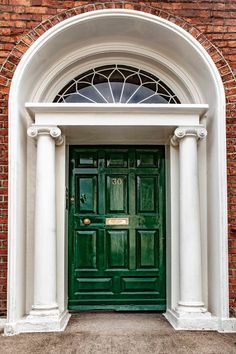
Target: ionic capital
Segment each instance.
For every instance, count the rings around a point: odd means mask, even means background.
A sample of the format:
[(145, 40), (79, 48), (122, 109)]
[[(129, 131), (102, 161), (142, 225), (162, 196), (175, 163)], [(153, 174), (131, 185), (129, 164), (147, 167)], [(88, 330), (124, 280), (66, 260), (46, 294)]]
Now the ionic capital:
[(51, 138), (55, 139), (56, 146), (57, 145), (62, 145), (64, 141), (62, 137), (60, 128), (59, 128), (55, 126), (54, 127), (50, 126), (43, 126), (31, 125), (27, 130), (27, 135), (32, 138), (37, 138), (42, 135), (47, 135), (51, 136)]
[(202, 126), (193, 127), (191, 126), (183, 126), (185, 127), (180, 127), (176, 128), (173, 136), (171, 139), (171, 143), (173, 146), (177, 146), (180, 140), (186, 137), (190, 137), (188, 136), (195, 137), (198, 141), (198, 139), (202, 139), (206, 137), (207, 135), (207, 130)]

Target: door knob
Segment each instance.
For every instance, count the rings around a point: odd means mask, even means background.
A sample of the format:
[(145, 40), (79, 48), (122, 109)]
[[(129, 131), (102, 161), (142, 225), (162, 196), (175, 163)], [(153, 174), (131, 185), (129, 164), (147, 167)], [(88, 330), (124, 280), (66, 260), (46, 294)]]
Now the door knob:
[(84, 226), (85, 225), (89, 225), (91, 222), (92, 221), (88, 218), (87, 218), (83, 219)]

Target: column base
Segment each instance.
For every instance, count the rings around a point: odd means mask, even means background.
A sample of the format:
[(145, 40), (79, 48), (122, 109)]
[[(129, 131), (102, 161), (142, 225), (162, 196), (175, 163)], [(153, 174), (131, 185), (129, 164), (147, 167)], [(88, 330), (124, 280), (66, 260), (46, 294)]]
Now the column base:
[(60, 316), (60, 312), (58, 308), (58, 305), (54, 305), (56, 306), (46, 307), (32, 306), (32, 310), (30, 312), (28, 316), (28, 318), (33, 318), (31, 319), (38, 317), (46, 317), (44, 316), (51, 317)]
[(218, 330), (218, 318), (213, 316), (204, 308), (202, 309), (205, 311), (191, 312), (181, 311), (180, 308), (176, 308), (178, 309), (173, 309), (169, 310), (169, 308), (167, 311), (164, 315), (165, 317), (176, 330)]
[(175, 311), (180, 315), (188, 313), (194, 314), (198, 314), (207, 313), (207, 309), (204, 307), (204, 303), (202, 302), (178, 302), (178, 305)]
[(14, 323), (6, 323), (4, 330), (4, 334), (8, 336), (26, 332), (45, 332), (64, 331), (66, 327), (71, 316), (66, 309), (62, 314), (59, 310), (54, 310), (55, 312), (51, 312), (47, 314), (45, 312), (40, 315), (37, 310), (37, 314), (34, 313), (36, 310), (32, 310), (30, 314), (22, 319)]

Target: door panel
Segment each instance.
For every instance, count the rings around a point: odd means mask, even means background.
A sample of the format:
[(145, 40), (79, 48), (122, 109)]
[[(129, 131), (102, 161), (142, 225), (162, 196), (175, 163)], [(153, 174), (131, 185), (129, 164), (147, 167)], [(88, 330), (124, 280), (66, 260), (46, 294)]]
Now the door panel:
[(77, 209), (79, 213), (96, 213), (97, 211), (97, 176), (88, 176), (84, 175), (86, 176), (76, 176), (76, 194), (77, 198), (76, 199), (76, 203), (78, 203)]
[(108, 175), (106, 178), (106, 194), (107, 198), (106, 199), (107, 213), (121, 213), (126, 214), (127, 212), (127, 194), (128, 196), (127, 189), (128, 189), (127, 182), (128, 181), (127, 176), (123, 175), (118, 175), (112, 174), (114, 175)]
[[(69, 309), (101, 309), (105, 308), (126, 310), (164, 310), (166, 302), (165, 281), (165, 244), (164, 173), (164, 147), (131, 147), (127, 148), (105, 147), (96, 148), (95, 147), (70, 147), (70, 193), (69, 226)], [(90, 223), (85, 224), (84, 219), (89, 219)]]
[(91, 293), (102, 291), (100, 292), (106, 291), (110, 291), (108, 292), (112, 293), (112, 278), (100, 278), (96, 277), (98, 278), (77, 278), (77, 289), (76, 289), (78, 293), (93, 292)]
[(152, 269), (152, 268), (157, 270), (158, 266), (159, 253), (158, 240), (158, 231), (156, 230), (137, 230), (136, 246), (137, 253), (136, 257), (137, 261), (137, 268), (140, 269), (148, 269), (146, 268)]
[(150, 212), (153, 213), (157, 213), (157, 203), (158, 201), (156, 197), (157, 193), (158, 180), (157, 176), (137, 176), (137, 205), (138, 209), (137, 212), (142, 213), (146, 213)]
[(106, 166), (109, 167), (127, 167), (128, 165), (128, 159), (127, 152), (122, 151), (118, 151), (114, 152), (111, 151), (106, 153)]
[(75, 232), (74, 243), (75, 247), (74, 252), (77, 256), (75, 258), (75, 268), (78, 269), (96, 269), (97, 267), (97, 245), (96, 247), (97, 241), (97, 231), (95, 230), (81, 230)]
[(97, 167), (97, 151), (78, 151), (77, 155), (75, 157), (76, 167)]
[(106, 235), (106, 245), (105, 252), (107, 259), (107, 269), (115, 269), (115, 268), (119, 269), (123, 268), (124, 269), (128, 269), (129, 263), (129, 248), (128, 250), (129, 245), (129, 241), (128, 236), (129, 238), (128, 230), (107, 230)]
[(140, 278), (134, 277), (135, 278), (129, 277), (131, 278), (122, 278), (122, 293), (129, 292), (154, 292), (156, 293), (158, 285), (158, 277), (154, 278), (142, 277), (144, 278), (138, 277)]

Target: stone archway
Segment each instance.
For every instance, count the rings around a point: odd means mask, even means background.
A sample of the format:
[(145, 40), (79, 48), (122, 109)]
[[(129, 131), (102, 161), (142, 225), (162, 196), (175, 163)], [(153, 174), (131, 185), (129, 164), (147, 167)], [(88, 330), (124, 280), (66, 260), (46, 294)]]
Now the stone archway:
[[(52, 95), (57, 86), (58, 78), (68, 75), (79, 64), (84, 65), (83, 60), (99, 61), (106, 54), (110, 52), (115, 56), (122, 53), (131, 59), (141, 53), (143, 62), (162, 63), (163, 67), (170, 73), (175, 71), (180, 83), (184, 80), (186, 93), (191, 103), (208, 103), (209, 112), (206, 122), (208, 129), (208, 143), (200, 152), (203, 157), (206, 151), (207, 166), (210, 180), (204, 182), (206, 177), (202, 176), (203, 189), (202, 198), (203, 212), (207, 214), (203, 227), (203, 234), (207, 236), (204, 245), (208, 244), (208, 262), (205, 269), (208, 273), (208, 279), (205, 279), (205, 294), (210, 310), (215, 317), (208, 322), (210, 328), (221, 328), (223, 319), (228, 318), (227, 238), (225, 138), (224, 101), (224, 91), (220, 76), (214, 63), (202, 46), (188, 33), (169, 21), (138, 11), (116, 9), (97, 11), (73, 17), (53, 27), (38, 39), (29, 49), (18, 66), (13, 79), (10, 97), (10, 187), (9, 228), (9, 295), (7, 332), (15, 332), (23, 330), (22, 319), (26, 313), (25, 300), (32, 298), (32, 287), (30, 286), (29, 265), (25, 264), (25, 250), (27, 246), (27, 239), (26, 235), (30, 228), (25, 222), (29, 200), (25, 196), (30, 195), (26, 175), (27, 160), (33, 162), (35, 151), (32, 143), (26, 141), (26, 126), (32, 121), (26, 114), (24, 108), (25, 102), (42, 102)], [(176, 280), (171, 277), (169, 287), (169, 309), (172, 309), (178, 296)], [(176, 251), (177, 224), (171, 226), (169, 231), (172, 246)], [(96, 22), (96, 39), (92, 31), (91, 20)], [(113, 29), (112, 44), (111, 39), (112, 32), (105, 34), (105, 26)], [(183, 60), (181, 53), (187, 49), (189, 56)], [(131, 27), (134, 20), (137, 26), (138, 35)], [(65, 295), (60, 295), (62, 304), (65, 300)], [(64, 48), (59, 47), (61, 42), (65, 43)], [(31, 156), (26, 154), (26, 149), (31, 152)], [(149, 33), (157, 34), (153, 39)], [(200, 39), (200, 34), (192, 31)], [(75, 40), (75, 35), (77, 48), (73, 47)], [(197, 74), (193, 68), (199, 67)], [(165, 37), (165, 44), (160, 39)], [(62, 285), (65, 281), (57, 280)], [(217, 51), (212, 55), (217, 57)], [(214, 241), (217, 232), (217, 242)], [(172, 82), (179, 82), (174, 78)], [(194, 66), (191, 59), (194, 57)], [(169, 273), (173, 272), (170, 266)], [(211, 178), (214, 174), (213, 184)], [(208, 212), (206, 205), (208, 199)]]

